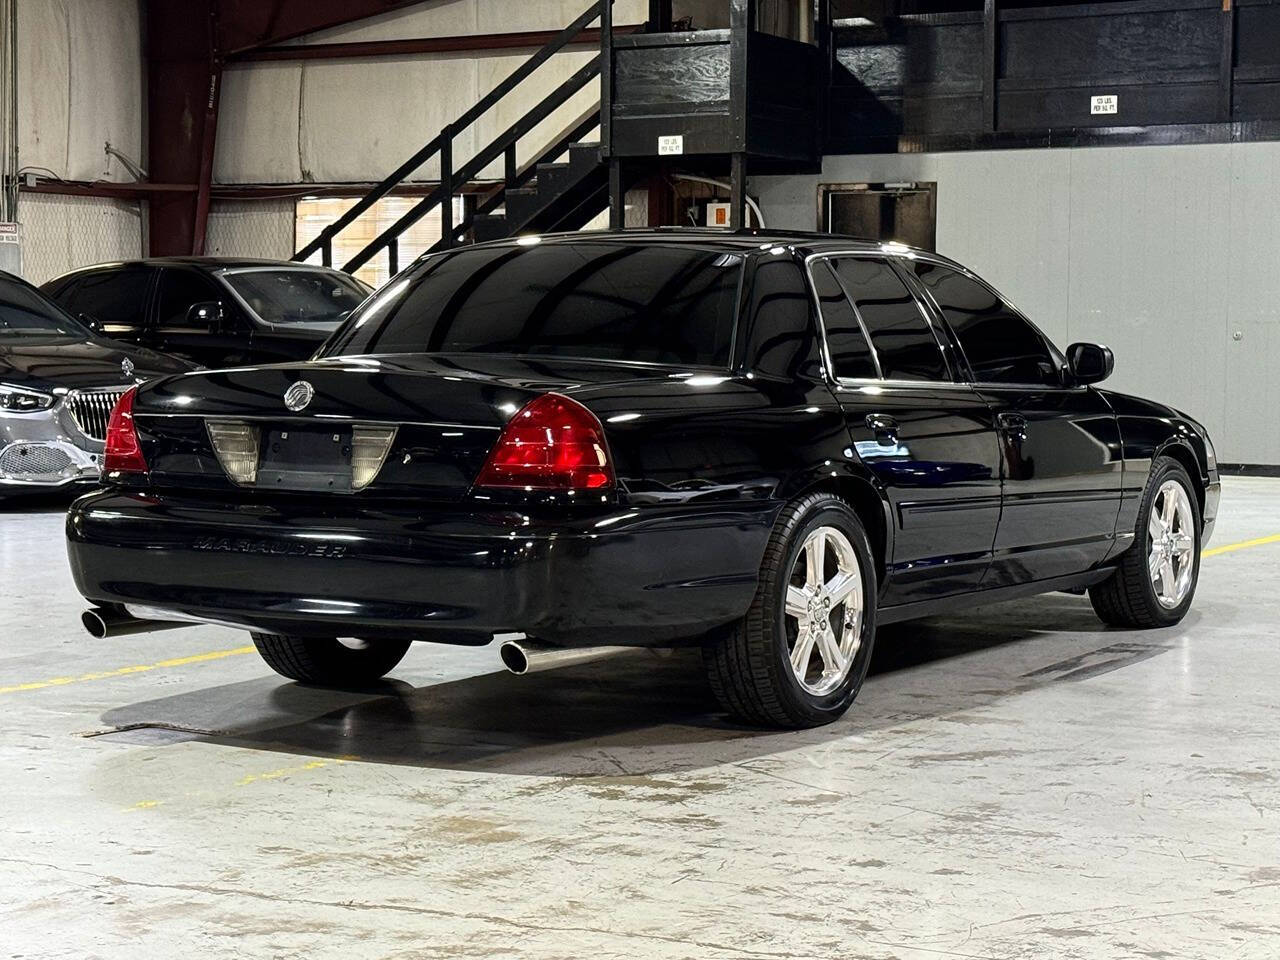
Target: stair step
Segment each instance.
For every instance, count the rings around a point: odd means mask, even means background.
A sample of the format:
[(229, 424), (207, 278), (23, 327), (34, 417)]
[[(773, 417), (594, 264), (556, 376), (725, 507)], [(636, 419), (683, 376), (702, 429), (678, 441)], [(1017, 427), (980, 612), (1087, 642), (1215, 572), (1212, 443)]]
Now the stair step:
[(499, 214), (484, 214), (475, 217), (473, 223), (473, 232), (476, 243), (507, 238), (510, 234), (506, 216)]
[(583, 142), (571, 144), (569, 148), (570, 164), (577, 167), (588, 168), (598, 166), (601, 162), (601, 146), (599, 142)]

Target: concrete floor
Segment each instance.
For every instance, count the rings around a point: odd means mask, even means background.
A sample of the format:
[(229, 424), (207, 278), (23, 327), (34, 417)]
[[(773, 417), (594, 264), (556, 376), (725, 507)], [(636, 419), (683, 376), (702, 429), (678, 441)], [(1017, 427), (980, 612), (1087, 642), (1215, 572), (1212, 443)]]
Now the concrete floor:
[[(0, 702), (8, 719), (0, 729), (0, 958), (266, 957), (861, 958), (1261, 958), (1280, 957), (1280, 541), (1206, 557), (1196, 606), (1180, 628), (1147, 633), (1104, 630), (1084, 600), (1059, 594), (884, 630), (861, 699), (842, 722), (815, 732), (777, 734), (732, 728), (713, 712), (696, 660), (618, 661), (520, 679), (499, 672), (495, 649), (415, 648), (384, 689), (364, 695), (306, 690), (273, 676), (234, 630), (193, 628), (106, 642), (83, 637), (63, 549), (58, 505), (0, 508)], [(1228, 480), (1214, 548), (1280, 532), (1280, 480)]]

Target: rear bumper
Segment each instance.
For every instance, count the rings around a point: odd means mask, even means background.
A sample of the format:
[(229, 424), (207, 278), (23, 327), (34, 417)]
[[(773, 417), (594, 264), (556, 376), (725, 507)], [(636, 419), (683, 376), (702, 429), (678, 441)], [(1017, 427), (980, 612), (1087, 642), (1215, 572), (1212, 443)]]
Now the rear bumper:
[(320, 636), (403, 636), (454, 643), (486, 643), (496, 632), (519, 631), (561, 644), (657, 644), (695, 635), (742, 616), (751, 602), (762, 553), (778, 507), (766, 502), (718, 507), (626, 510), (571, 520), (541, 521), (517, 511), (401, 510), (345, 505), (242, 504), (105, 490), (75, 501), (66, 524), (70, 564), (79, 591), (92, 602), (140, 605), (257, 630)]

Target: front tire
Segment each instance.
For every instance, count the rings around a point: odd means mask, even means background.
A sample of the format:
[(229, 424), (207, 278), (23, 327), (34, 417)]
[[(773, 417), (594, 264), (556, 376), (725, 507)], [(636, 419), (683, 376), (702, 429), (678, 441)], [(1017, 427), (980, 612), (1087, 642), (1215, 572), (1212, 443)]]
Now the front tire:
[(289, 679), (320, 686), (344, 688), (366, 685), (383, 677), (399, 663), (407, 651), (411, 640), (373, 640), (362, 642), (362, 646), (354, 646), (333, 638), (320, 639), (253, 632), (251, 636), (255, 646), (265, 662), (277, 673)]
[(875, 633), (876, 583), (874, 560), (862, 523), (848, 503), (833, 494), (816, 493), (798, 499), (783, 509), (766, 546), (756, 593), (746, 616), (724, 635), (704, 645), (704, 661), (712, 688), (722, 706), (735, 718), (749, 723), (795, 729), (822, 725), (838, 719), (855, 700), (869, 667)]
[(1160, 457), (1153, 462), (1151, 474), (1140, 505), (1134, 543), (1123, 556), (1116, 572), (1111, 578), (1089, 589), (1092, 606), (1101, 620), (1109, 625), (1130, 628), (1155, 628), (1171, 626), (1181, 621), (1191, 606), (1198, 579), (1201, 543), (1201, 524), (1198, 500), (1191, 479), (1181, 464), (1172, 458)]

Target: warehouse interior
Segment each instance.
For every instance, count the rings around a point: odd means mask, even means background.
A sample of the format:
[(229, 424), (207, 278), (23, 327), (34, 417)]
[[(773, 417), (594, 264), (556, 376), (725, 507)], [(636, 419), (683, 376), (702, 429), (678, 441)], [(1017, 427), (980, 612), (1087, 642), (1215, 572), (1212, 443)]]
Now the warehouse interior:
[(424, 253), (522, 234), (698, 226), (848, 234), (936, 250), (990, 280), (1058, 346), (1094, 340), (1115, 352), (1110, 388), (1185, 410), (1213, 437), (1223, 496), (1193, 610), (1179, 625), (1143, 632), (1103, 627), (1082, 597), (1058, 592), (883, 627), (858, 704), (838, 723), (799, 732), (752, 729), (723, 717), (690, 650), (511, 676), (493, 648), (417, 644), (390, 679), (362, 691), (321, 690), (268, 674), (241, 631), (211, 625), (101, 639), (87, 637), (62, 537), (68, 490), (0, 496), (0, 697), (12, 717), (0, 738), (0, 942), (13, 957), (237, 956), (402, 957), (1258, 958), (1280, 956), (1280, 748), (1275, 737), (1280, 536), (1280, 3), (1275, 0), (504, 0), (0, 0), (0, 85), (5, 193), (0, 268), (38, 287), (87, 266), (163, 257), (261, 258), (339, 268), (378, 291)]

